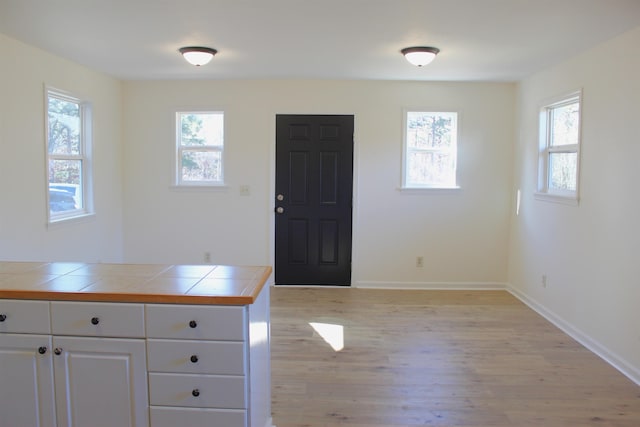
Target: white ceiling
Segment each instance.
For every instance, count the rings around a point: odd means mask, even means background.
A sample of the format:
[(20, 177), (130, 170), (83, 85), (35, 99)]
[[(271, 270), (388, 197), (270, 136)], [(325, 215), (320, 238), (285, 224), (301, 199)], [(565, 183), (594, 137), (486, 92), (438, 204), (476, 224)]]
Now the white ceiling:
[[(341, 79), (515, 81), (601, 42), (640, 25), (640, 0), (0, 0), (0, 33), (122, 79), (322, 78)], [(440, 47), (441, 52), (433, 63), (423, 68), (412, 67), (400, 55), (399, 50), (416, 44)], [(214, 47), (219, 53), (210, 64), (197, 68), (186, 63), (176, 51), (187, 44)]]

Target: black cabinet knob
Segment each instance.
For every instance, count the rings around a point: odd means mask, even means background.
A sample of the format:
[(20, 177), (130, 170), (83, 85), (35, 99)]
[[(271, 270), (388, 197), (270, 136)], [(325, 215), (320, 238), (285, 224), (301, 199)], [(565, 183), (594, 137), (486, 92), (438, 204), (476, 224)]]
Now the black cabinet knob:
[(192, 392), (192, 396), (197, 397), (200, 395), (200, 391), (198, 389), (194, 389)]
[(197, 355), (193, 355), (190, 357), (190, 361), (193, 363), (197, 363), (198, 361), (199, 360)]
[(191, 320), (189, 323), (189, 327), (192, 328), (196, 328), (197, 326), (197, 322), (195, 320)]
[(97, 317), (93, 317), (92, 319), (91, 317), (91, 324), (96, 325), (98, 325), (100, 321), (101, 320)]
[(54, 350), (54, 354), (57, 355), (61, 355), (63, 350), (62, 348), (55, 348)]
[(0, 322), (4, 322), (6, 320), (7, 316), (4, 314), (0, 314)]
[(46, 353), (47, 352), (47, 348), (46, 346), (42, 346), (38, 348), (38, 353), (42, 355)]

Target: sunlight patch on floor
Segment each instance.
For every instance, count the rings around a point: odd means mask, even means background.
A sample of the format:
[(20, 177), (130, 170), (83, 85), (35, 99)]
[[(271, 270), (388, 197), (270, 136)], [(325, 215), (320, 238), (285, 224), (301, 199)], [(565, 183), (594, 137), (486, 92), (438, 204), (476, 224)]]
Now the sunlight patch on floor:
[(343, 325), (324, 323), (320, 323), (310, 322), (309, 324), (323, 339), (327, 343), (337, 352), (342, 350), (344, 347), (344, 329)]

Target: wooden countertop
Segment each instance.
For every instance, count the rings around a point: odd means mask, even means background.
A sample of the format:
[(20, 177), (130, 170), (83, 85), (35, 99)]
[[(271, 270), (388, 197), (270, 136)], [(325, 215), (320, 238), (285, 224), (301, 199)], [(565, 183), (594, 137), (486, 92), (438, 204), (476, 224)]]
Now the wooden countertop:
[(185, 265), (123, 264), (114, 264), (14, 262), (0, 262), (0, 298), (9, 299), (28, 299), (53, 300), (191, 304), (246, 305), (254, 302), (271, 275), (272, 267), (264, 266)]

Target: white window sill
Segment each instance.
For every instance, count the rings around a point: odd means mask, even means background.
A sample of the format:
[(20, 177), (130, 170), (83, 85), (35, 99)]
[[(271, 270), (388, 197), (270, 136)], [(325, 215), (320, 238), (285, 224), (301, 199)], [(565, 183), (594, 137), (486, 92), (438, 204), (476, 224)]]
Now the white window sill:
[(95, 213), (91, 212), (92, 213), (84, 213), (77, 215), (50, 219), (47, 225), (48, 229), (54, 229), (56, 228), (74, 224), (86, 222), (93, 219), (95, 217)]
[(397, 190), (402, 193), (409, 194), (454, 194), (458, 193), (462, 191), (461, 187), (457, 186), (452, 187), (399, 187)]
[(541, 201), (562, 204), (572, 206), (578, 206), (579, 202), (579, 198), (572, 196), (566, 196), (541, 192), (534, 192), (534, 198)]
[(169, 188), (176, 191), (187, 191), (187, 192), (191, 191), (198, 192), (214, 192), (221, 191), (219, 192), (228, 191), (230, 187), (227, 185), (222, 184), (220, 185), (205, 185), (197, 184), (195, 185), (173, 185)]

